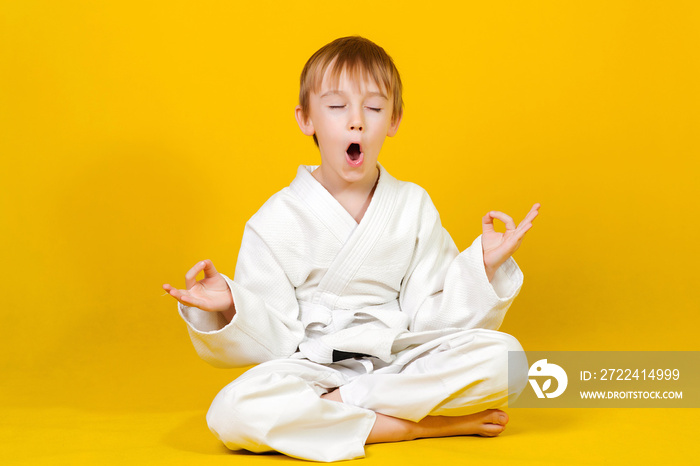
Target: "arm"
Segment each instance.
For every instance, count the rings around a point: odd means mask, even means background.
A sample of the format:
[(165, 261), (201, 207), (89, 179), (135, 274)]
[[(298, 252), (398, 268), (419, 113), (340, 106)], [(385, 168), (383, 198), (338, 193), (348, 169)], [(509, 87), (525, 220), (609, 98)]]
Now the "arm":
[[(221, 273), (233, 306), (224, 310), (219, 309), (214, 312), (194, 306), (195, 301), (181, 301), (178, 307), (182, 318), (186, 321), (191, 339), (200, 357), (213, 365), (221, 367), (240, 367), (273, 359), (287, 357), (295, 352), (304, 335), (303, 326), (298, 319), (299, 311), (294, 288), (268, 246), (252, 228), (246, 226), (236, 267), (235, 282)], [(229, 322), (227, 313), (232, 316)]]
[(413, 332), (446, 328), (478, 328), (499, 329), (508, 308), (519, 292), (523, 279), (521, 271), (513, 259), (508, 255), (503, 258), (502, 250), (497, 248), (498, 260), (503, 259), (500, 264), (493, 263), (489, 255), (489, 265), (492, 277), (488, 277), (482, 242), (484, 235), (478, 236), (470, 247), (459, 253), (451, 238), (440, 222), (438, 213), (426, 193), (426, 199), (422, 207), (420, 227), (413, 259), (402, 284), (400, 298), (401, 308), (411, 316), (412, 322), (410, 328)]

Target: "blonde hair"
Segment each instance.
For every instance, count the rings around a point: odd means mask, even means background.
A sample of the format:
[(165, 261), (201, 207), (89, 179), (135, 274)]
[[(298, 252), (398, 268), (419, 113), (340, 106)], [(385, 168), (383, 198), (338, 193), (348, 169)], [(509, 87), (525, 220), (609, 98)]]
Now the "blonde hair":
[[(351, 80), (356, 83), (367, 81), (368, 75), (378, 87), (388, 94), (388, 98), (393, 102), (393, 109), (391, 119), (392, 125), (400, 118), (403, 112), (402, 85), (399, 73), (391, 58), (384, 49), (368, 39), (358, 36), (350, 36), (337, 39), (324, 46), (314, 53), (306, 63), (301, 73), (300, 84), (299, 103), (304, 116), (308, 118), (310, 106), (310, 96), (312, 92), (319, 92), (327, 67), (335, 60), (330, 73), (330, 78), (332, 85), (337, 86), (342, 72), (347, 71)], [(314, 133), (314, 142), (318, 147), (318, 141)]]

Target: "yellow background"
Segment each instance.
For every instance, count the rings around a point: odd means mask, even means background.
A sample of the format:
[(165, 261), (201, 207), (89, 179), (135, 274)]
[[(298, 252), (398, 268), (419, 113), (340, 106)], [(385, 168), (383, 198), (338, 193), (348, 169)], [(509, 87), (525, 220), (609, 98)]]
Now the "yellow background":
[[(162, 283), (184, 286), (184, 274), (196, 261), (210, 257), (219, 270), (232, 276), (244, 223), (270, 195), (290, 183), (299, 164), (319, 164), (318, 150), (293, 119), (301, 68), (314, 51), (337, 37), (359, 34), (379, 43), (395, 60), (404, 84), (405, 114), (397, 136), (386, 141), (379, 161), (397, 178), (418, 183), (429, 191), (460, 250), (481, 233), (480, 218), (489, 210), (502, 210), (519, 221), (535, 201), (542, 204), (541, 213), (515, 257), (527, 278), (501, 329), (516, 336), (527, 350), (699, 350), (697, 289), (700, 101), (699, 7), (695, 1), (330, 2), (0, 1), (0, 211), (2, 307), (0, 456), (14, 464), (97, 462), (209, 464), (216, 461), (263, 462), (287, 460), (279, 456), (228, 455), (204, 426), (203, 415), (215, 393), (239, 372), (213, 369), (197, 358), (172, 298), (163, 295)], [(497, 439), (442, 439), (368, 447), (368, 461), (420, 464), (425, 458), (537, 464), (609, 461), (687, 459), (695, 433), (688, 410), (515, 410), (507, 432)]]

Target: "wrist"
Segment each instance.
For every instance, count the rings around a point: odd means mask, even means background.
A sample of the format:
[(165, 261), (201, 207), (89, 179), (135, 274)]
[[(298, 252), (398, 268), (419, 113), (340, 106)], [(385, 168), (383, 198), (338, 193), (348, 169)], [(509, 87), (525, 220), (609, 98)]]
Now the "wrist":
[(227, 323), (231, 322), (235, 314), (235, 309), (233, 306), (227, 310), (223, 311), (221, 311)]
[(230, 323), (234, 316), (236, 312), (232, 294), (229, 290), (230, 298), (230, 303), (228, 309), (221, 311), (226, 320), (227, 323)]
[(502, 264), (496, 264), (488, 265), (484, 262), (484, 267), (485, 273), (489, 282), (491, 282), (494, 277), (496, 272), (500, 266)]

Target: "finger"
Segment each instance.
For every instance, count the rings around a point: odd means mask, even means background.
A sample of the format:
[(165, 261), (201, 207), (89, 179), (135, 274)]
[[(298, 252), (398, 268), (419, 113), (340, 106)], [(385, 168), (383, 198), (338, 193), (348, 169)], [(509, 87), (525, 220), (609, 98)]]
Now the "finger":
[(515, 237), (521, 239), (524, 235), (533, 225), (532, 223), (523, 221), (513, 233), (513, 237)]
[(162, 288), (168, 292), (170, 294), (173, 290), (177, 291), (178, 290), (169, 284), (164, 284)]
[(522, 225), (525, 225), (532, 222), (537, 216), (539, 212), (538, 211), (540, 205), (541, 204), (537, 203), (533, 205), (533, 206), (524, 219), (522, 220), (518, 226), (518, 229), (520, 229)]
[(518, 226), (518, 230), (519, 229), (524, 226), (524, 225), (531, 224), (533, 220), (537, 217), (538, 213), (537, 211), (531, 211), (520, 223)]
[(214, 276), (219, 273), (218, 272), (214, 266), (212, 261), (208, 259), (203, 261), (204, 265), (204, 269), (205, 277), (209, 278)]
[(177, 288), (169, 287), (168, 292), (168, 294), (183, 304), (185, 304), (182, 300), (183, 295), (186, 293), (185, 291), (176, 289)]
[(201, 261), (196, 264), (187, 272), (185, 277), (186, 289), (191, 289), (195, 285), (196, 281), (196, 277), (200, 271), (204, 269), (205, 262)]
[(541, 205), (538, 203), (537, 203), (533, 205), (533, 206), (526, 217), (531, 217), (531, 219), (534, 219), (539, 213), (539, 209)]
[(183, 294), (179, 300), (181, 302), (185, 305), (188, 306), (193, 307), (197, 307), (204, 310), (205, 303), (202, 299), (192, 297), (191, 295)]
[(168, 284), (164, 284), (162, 288), (169, 294), (172, 296), (172, 291), (177, 289), (172, 287), (172, 286)]
[(482, 219), (482, 230), (484, 234), (493, 232), (495, 231), (493, 223), (493, 218), (487, 213)]
[(490, 211), (487, 215), (500, 220), (506, 225), (506, 230), (515, 230), (516, 226), (512, 218), (504, 213), (499, 211)]
[(526, 224), (517, 228), (521, 231), (520, 232), (519, 236), (522, 240), (522, 238), (527, 231), (529, 231), (532, 227), (533, 226), (532, 223), (528, 223)]
[(537, 203), (529, 210), (528, 215), (537, 215), (539, 211), (540, 205), (541, 204)]
[(186, 306), (192, 306), (199, 307), (198, 304), (201, 305), (202, 301), (199, 299), (194, 297), (184, 290), (180, 290), (173, 288), (169, 292), (171, 296), (181, 303)]

